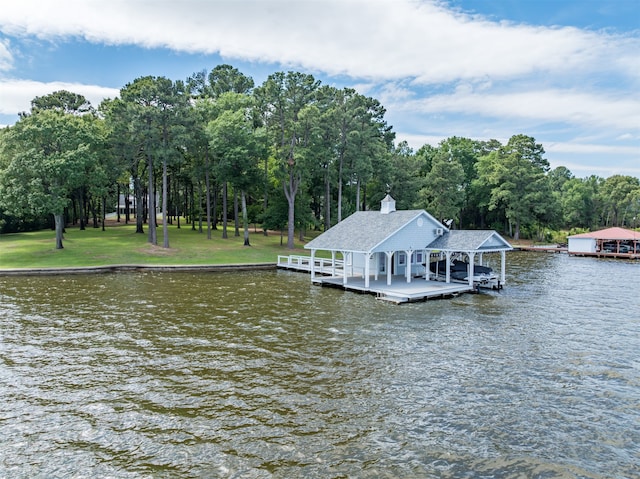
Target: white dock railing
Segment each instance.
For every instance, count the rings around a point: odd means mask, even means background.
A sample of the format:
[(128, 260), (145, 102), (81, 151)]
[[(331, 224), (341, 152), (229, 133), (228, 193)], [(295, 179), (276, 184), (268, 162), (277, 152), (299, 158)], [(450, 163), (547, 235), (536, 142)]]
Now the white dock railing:
[[(316, 274), (330, 275), (335, 276), (344, 276), (344, 260), (333, 260), (329, 258), (314, 258), (313, 263), (313, 267)], [(310, 256), (296, 255), (278, 255), (278, 259), (277, 266), (283, 268), (311, 272), (312, 261)]]

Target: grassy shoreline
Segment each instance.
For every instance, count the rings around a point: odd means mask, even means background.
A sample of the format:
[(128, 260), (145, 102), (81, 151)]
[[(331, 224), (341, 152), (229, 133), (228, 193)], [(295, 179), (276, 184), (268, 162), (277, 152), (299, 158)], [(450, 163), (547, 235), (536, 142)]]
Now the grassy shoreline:
[[(212, 230), (212, 240), (207, 239), (206, 232), (193, 231), (190, 225), (184, 225), (179, 229), (174, 225), (169, 226), (170, 248), (166, 249), (147, 242), (147, 234), (135, 234), (135, 224), (117, 224), (105, 226), (105, 230), (90, 227), (82, 231), (77, 227), (67, 227), (62, 250), (55, 250), (55, 233), (50, 230), (0, 235), (0, 270), (24, 270), (129, 266), (134, 267), (161, 267), (166, 266), (185, 267), (275, 263), (278, 255), (297, 254), (309, 254), (298, 241), (294, 250), (286, 249), (286, 236), (282, 246), (279, 233), (271, 233), (267, 237), (260, 231), (250, 231), (250, 246), (243, 246), (242, 229), (239, 237), (234, 236), (233, 227), (228, 230), (229, 238), (222, 239), (222, 230)], [(162, 242), (162, 230), (160, 226), (157, 234)]]

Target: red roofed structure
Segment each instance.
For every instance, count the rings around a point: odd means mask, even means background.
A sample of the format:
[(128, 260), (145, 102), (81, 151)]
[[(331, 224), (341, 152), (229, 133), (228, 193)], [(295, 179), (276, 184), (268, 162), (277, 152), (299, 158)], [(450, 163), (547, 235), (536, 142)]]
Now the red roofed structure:
[(622, 257), (640, 258), (640, 232), (618, 227), (613, 227), (607, 229), (570, 236), (568, 238), (568, 254), (581, 255), (607, 256)]

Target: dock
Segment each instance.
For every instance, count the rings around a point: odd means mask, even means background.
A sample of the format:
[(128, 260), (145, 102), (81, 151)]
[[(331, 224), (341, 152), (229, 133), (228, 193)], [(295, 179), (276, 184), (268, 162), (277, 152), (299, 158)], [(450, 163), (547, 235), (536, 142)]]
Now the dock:
[(540, 252), (553, 253), (561, 253), (568, 254), (571, 256), (577, 256), (590, 257), (605, 258), (628, 259), (636, 260), (640, 259), (640, 253), (629, 252), (625, 253), (613, 251), (608, 251), (604, 250), (592, 252), (569, 251), (566, 246), (522, 246), (516, 245), (514, 247), (514, 251)]
[(567, 246), (556, 246), (552, 245), (540, 246), (533, 246), (515, 245), (513, 248), (514, 251), (532, 251), (537, 252), (560, 253), (567, 253), (568, 251)]
[[(465, 283), (449, 283), (428, 279), (423, 276), (413, 277), (411, 282), (407, 282), (405, 275), (396, 275), (392, 276), (391, 284), (387, 284), (386, 277), (377, 279), (370, 277), (367, 289), (363, 275), (349, 276), (345, 285), (343, 263), (338, 261), (332, 264), (331, 259), (314, 258), (315, 273), (314, 284), (331, 287), (339, 288), (349, 291), (375, 295), (377, 299), (397, 304), (454, 297), (463, 293), (474, 292), (474, 288)], [(288, 256), (278, 256), (277, 268), (305, 272), (311, 272), (311, 258), (306, 256), (292, 255)]]

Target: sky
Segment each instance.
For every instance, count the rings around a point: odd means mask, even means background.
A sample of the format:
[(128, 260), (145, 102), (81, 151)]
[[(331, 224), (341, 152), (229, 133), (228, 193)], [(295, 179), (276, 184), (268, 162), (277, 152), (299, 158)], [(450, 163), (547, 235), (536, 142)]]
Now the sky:
[(364, 95), (377, 98), (387, 110), (386, 119), (396, 133), (396, 142), (405, 141), (415, 150), (426, 144), (434, 146), (451, 135), (479, 140), (497, 139), (505, 144), (512, 135), (526, 134), (542, 144), (551, 167), (566, 166), (576, 177), (626, 175), (640, 177), (640, 3), (636, 0), (24, 0), (3, 2), (0, 12), (0, 126), (13, 125), (21, 112), (29, 110), (32, 98), (63, 89), (84, 95), (94, 106), (119, 94), (119, 89), (141, 76), (154, 75), (182, 81), (194, 73), (228, 63), (261, 84), (272, 72), (301, 71), (337, 88), (352, 87)]

